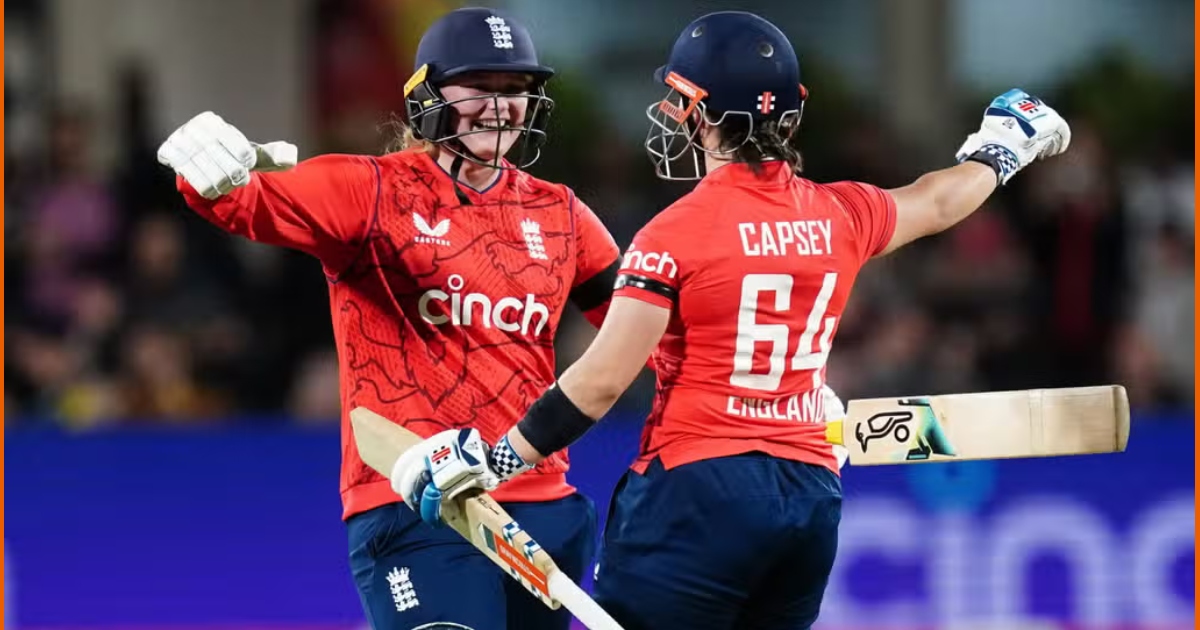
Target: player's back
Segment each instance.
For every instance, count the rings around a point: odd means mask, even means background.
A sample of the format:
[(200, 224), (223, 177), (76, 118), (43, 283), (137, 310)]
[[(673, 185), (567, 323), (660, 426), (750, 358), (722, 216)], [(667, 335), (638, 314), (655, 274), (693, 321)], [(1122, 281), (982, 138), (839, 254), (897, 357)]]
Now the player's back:
[[(884, 247), (894, 228), (894, 208), (886, 192), (858, 183), (819, 184), (792, 175), (784, 162), (769, 162), (759, 178), (744, 164), (729, 164), (709, 174), (695, 190), (658, 216), (641, 231), (623, 260), (622, 273), (643, 275), (676, 291), (671, 322), (654, 358), (659, 380), (658, 394), (642, 440), (642, 464), (659, 455), (667, 468), (694, 460), (752, 451), (837, 468), (831, 447), (824, 440), (824, 408), (822, 392), (826, 361), (852, 286), (863, 263)], [(617, 293), (638, 293), (641, 289), (626, 287)]]

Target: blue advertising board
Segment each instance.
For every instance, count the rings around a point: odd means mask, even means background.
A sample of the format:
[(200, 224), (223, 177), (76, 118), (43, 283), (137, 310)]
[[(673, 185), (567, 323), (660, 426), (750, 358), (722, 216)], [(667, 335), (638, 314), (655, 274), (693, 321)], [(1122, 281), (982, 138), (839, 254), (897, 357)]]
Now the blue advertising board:
[[(340, 452), (336, 427), (298, 428), (275, 427), (124, 429), (79, 436), (51, 430), (10, 430), (6, 435), (6, 584), (19, 628), (254, 628), (347, 630), (365, 627), (348, 571), (337, 484)], [(820, 623), (824, 628), (926, 628), (954, 622), (1039, 620), (1070, 628), (1192, 626), (1194, 622), (1194, 430), (1190, 417), (1173, 421), (1137, 418), (1127, 452), (1113, 455), (978, 463), (848, 468), (843, 472), (846, 498), (838, 561)], [(602, 515), (612, 488), (632, 457), (640, 428), (635, 418), (617, 418), (602, 422), (572, 453), (572, 481), (595, 499)]]

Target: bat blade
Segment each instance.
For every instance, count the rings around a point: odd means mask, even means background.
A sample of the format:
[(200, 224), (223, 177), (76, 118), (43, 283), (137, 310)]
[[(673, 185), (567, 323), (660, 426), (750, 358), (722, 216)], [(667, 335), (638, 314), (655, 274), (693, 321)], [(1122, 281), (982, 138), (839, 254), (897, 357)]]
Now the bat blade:
[(360, 457), (365, 464), (390, 479), (395, 462), (405, 451), (421, 442), (423, 438), (416, 434), (365, 408), (359, 407), (350, 411), (350, 418), (356, 446)]
[[(476, 492), (443, 505), (443, 521), (463, 537), (552, 610), (564, 605), (591, 630), (621, 630), (620, 626), (576, 584), (560, 570), (547, 552), (487, 493)], [(350, 412), (355, 443), (363, 463), (390, 479), (396, 460), (408, 449), (423, 441), (422, 437), (366, 408), (358, 407)]]
[(1129, 436), (1129, 406), (1125, 388), (1118, 385), (967, 393), (926, 396), (850, 400), (843, 422), (830, 422), (826, 430), (827, 442), (846, 445), (852, 465), (906, 464), (993, 459), (1045, 457), (1124, 452)]

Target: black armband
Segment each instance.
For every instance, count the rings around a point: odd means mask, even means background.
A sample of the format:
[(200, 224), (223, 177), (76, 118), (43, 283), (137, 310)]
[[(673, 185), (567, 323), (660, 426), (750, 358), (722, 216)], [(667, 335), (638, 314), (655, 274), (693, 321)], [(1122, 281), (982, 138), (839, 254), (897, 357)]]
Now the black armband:
[(652, 292), (667, 298), (672, 302), (676, 302), (678, 293), (676, 289), (661, 281), (643, 276), (628, 274), (622, 274), (617, 277), (614, 290), (628, 286)]
[(619, 265), (619, 258), (603, 270), (597, 273), (571, 290), (568, 297), (579, 309), (585, 313), (604, 304), (611, 299)]
[(540, 397), (529, 409), (517, 427), (524, 438), (541, 454), (546, 457), (565, 448), (580, 438), (595, 425), (595, 420), (583, 413), (555, 384)]

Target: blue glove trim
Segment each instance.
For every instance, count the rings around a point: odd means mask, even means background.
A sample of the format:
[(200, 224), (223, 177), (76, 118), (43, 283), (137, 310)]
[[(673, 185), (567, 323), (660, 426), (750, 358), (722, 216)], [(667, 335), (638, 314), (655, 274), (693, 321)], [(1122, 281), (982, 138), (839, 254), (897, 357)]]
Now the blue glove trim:
[(442, 493), (434, 484), (429, 484), (423, 490), (420, 501), (420, 513), (422, 520), (435, 527), (440, 527), (442, 523), (440, 515), (441, 509)]
[(460, 429), (454, 448), (457, 456), (465, 462), (469, 466), (475, 466), (480, 463), (465, 447), (466, 443), (471, 435), (471, 429)]
[(1008, 117), (1014, 119), (1018, 124), (1026, 137), (1031, 138), (1036, 135), (1036, 130), (1030, 123), (1009, 109), (991, 106), (985, 110), (985, 116)]

